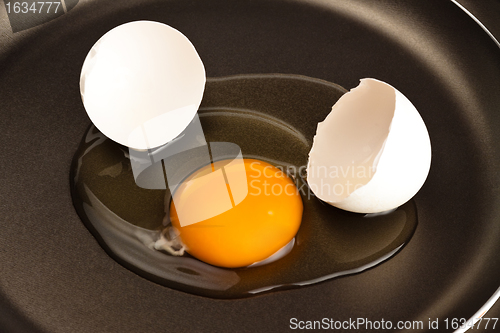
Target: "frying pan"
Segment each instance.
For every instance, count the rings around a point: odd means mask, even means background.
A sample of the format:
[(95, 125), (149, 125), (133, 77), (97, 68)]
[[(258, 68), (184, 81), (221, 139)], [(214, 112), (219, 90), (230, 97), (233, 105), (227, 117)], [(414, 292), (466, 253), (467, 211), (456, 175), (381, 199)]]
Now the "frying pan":
[[(471, 17), (451, 0), (381, 0), (377, 1), (303, 0), (246, 1), (232, 0), (171, 0), (73, 1), (71, 10), (36, 27), (18, 26), (19, 32), (12, 32), (4, 7), (0, 6), (1, 23), (0, 74), (1, 146), (0, 229), (0, 326), (5, 332), (147, 332), (151, 331), (210, 332), (282, 332), (290, 330), (290, 319), (308, 320), (365, 318), (372, 321), (421, 321), (426, 325), (417, 332), (431, 332), (427, 325), (429, 319), (439, 319), (439, 332), (453, 332), (445, 327), (445, 319), (470, 318), (500, 287), (500, 181), (498, 171), (500, 153), (500, 47)], [(209, 77), (258, 73), (298, 74), (334, 82), (348, 89), (356, 86), (361, 77), (374, 77), (390, 83), (407, 96), (419, 110), (429, 130), (433, 151), (432, 167), (426, 184), (414, 198), (420, 221), (412, 239), (394, 258), (365, 272), (299, 289), (279, 292), (238, 300), (218, 300), (197, 296), (160, 286), (129, 271), (108, 256), (81, 222), (72, 205), (68, 181), (71, 159), (89, 122), (81, 102), (78, 85), (81, 66), (89, 49), (100, 36), (119, 24), (140, 19), (164, 22), (183, 32), (194, 44), (203, 60)], [(499, 10), (498, 1), (491, 1), (492, 8)]]

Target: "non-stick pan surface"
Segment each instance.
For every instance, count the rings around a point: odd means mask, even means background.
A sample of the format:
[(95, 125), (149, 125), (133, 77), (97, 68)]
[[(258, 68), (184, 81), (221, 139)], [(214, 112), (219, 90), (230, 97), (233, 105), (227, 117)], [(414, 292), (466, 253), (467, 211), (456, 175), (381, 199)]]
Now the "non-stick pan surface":
[[(290, 330), (290, 320), (344, 320), (363, 318), (373, 321), (422, 321), (425, 326), (417, 332), (436, 331), (428, 328), (429, 319), (439, 319), (439, 332), (454, 331), (444, 321), (472, 316), (500, 286), (500, 174), (500, 49), (479, 25), (450, 0), (366, 1), (306, 0), (302, 1), (176, 0), (104, 1), (81, 1), (67, 13), (45, 24), (18, 32), (2, 31), (0, 53), (0, 124), (1, 142), (0, 203), (0, 332), (282, 332)], [(108, 256), (81, 222), (72, 205), (69, 187), (70, 162), (82, 135), (90, 122), (83, 108), (79, 93), (79, 76), (82, 63), (89, 49), (102, 34), (119, 24), (141, 19), (164, 22), (183, 32), (194, 44), (203, 60), (209, 77), (257, 73), (299, 74), (326, 80), (350, 89), (363, 77), (378, 78), (396, 87), (410, 99), (420, 112), (429, 130), (433, 151), (432, 167), (427, 182), (414, 199), (420, 220), (413, 238), (395, 257), (366, 272), (295, 290), (285, 291), (239, 300), (218, 300), (196, 296), (157, 285), (129, 271)], [(2, 11), (2, 27), (9, 29), (7, 17)], [(311, 116), (303, 114), (303, 122)]]

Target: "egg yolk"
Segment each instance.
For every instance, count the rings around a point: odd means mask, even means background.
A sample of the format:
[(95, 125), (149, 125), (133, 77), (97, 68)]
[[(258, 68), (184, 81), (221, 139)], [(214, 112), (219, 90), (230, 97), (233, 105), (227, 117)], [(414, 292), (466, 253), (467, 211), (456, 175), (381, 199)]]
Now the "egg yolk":
[(200, 169), (191, 175), (175, 190), (170, 207), (170, 218), (189, 254), (207, 263), (222, 267), (244, 267), (269, 257), (291, 241), (299, 229), (302, 217), (303, 205), (299, 192), (293, 181), (281, 170), (268, 163), (253, 159), (241, 159), (230, 161), (226, 160), (215, 162)]

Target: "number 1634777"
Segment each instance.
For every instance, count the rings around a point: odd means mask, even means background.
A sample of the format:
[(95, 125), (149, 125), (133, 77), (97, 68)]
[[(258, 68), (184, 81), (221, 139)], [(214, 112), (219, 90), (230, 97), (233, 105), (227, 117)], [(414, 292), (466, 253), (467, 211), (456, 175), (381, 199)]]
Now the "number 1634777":
[(25, 14), (29, 13), (33, 14), (42, 13), (57, 13), (60, 8), (61, 2), (30, 2), (5, 2), (7, 13), (13, 13), (17, 14), (21, 13)]

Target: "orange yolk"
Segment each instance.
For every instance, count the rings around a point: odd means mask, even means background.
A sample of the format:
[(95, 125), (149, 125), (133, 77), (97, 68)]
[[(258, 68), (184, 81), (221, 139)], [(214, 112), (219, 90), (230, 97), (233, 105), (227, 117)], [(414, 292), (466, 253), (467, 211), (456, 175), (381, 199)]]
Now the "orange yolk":
[(291, 241), (298, 231), (302, 219), (303, 205), (298, 189), (290, 178), (279, 169), (265, 162), (252, 159), (218, 161), (206, 166), (193, 173), (175, 190), (170, 207), (170, 216), (172, 224), (180, 233), (180, 237), (189, 254), (209, 264), (224, 267), (242, 267), (266, 259)]

